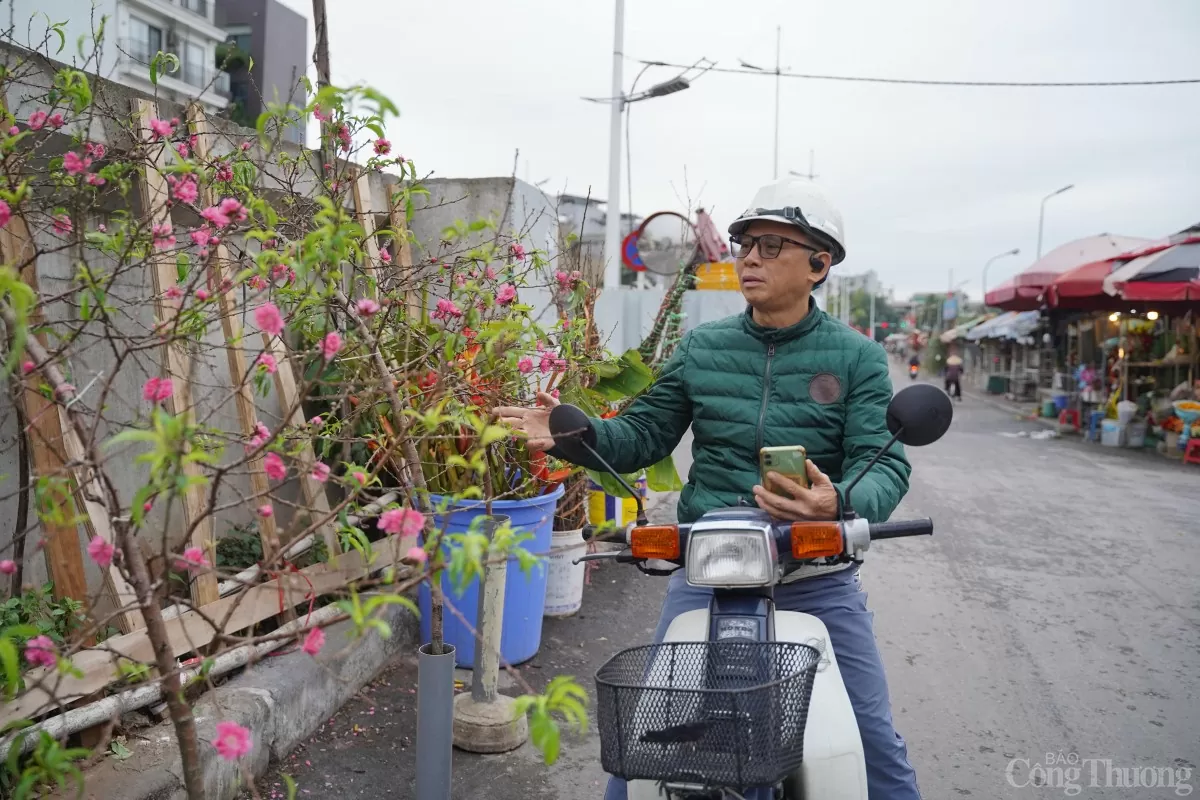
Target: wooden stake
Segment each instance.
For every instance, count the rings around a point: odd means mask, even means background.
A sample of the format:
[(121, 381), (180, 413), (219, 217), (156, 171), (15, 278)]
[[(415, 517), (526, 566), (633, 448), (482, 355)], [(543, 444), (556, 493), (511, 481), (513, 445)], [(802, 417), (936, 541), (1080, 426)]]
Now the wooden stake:
[[(236, 290), (233, 286), (228, 248), (222, 241), (209, 256), (208, 264), (210, 281), (218, 299), (231, 383), (237, 390), (236, 401), (242, 434), (248, 439), (255, 435), (258, 419), (253, 388), (248, 378), (246, 357), (243, 348), (243, 330), (238, 311)], [(197, 137), (195, 151), (197, 161), (208, 162), (212, 155), (214, 135), (209, 126), (203, 109), (196, 103), (189, 108), (188, 116), (192, 131)], [(264, 563), (269, 563), (281, 549), (275, 517), (259, 517), (258, 525)], [(261, 455), (249, 463), (251, 487), (254, 495), (266, 502), (271, 488)], [(202, 190), (202, 202), (208, 207), (220, 202), (210, 182)], [(229, 291), (221, 291), (220, 287), (228, 280)]]
[[(154, 144), (154, 136), (149, 128), (149, 121), (157, 115), (156, 102), (136, 98), (133, 103), (140, 139), (144, 144), (158, 147), (153, 166), (144, 169), (140, 181), (141, 197), (145, 213), (151, 225), (170, 224), (167, 183), (161, 171), (167, 164), (167, 142)], [(187, 528), (191, 531), (191, 544), (202, 549), (208, 556), (210, 561), (215, 562), (215, 545), (212, 535), (212, 518), (208, 513), (205, 486), (196, 482), (185, 493), (183, 503)], [(193, 414), (190, 378), (190, 359), (185, 351), (177, 345), (168, 345), (164, 347), (168, 376), (172, 379), (173, 392), (169, 405), (173, 414)], [(165, 300), (164, 292), (176, 283), (175, 265), (168, 255), (157, 252), (150, 257), (150, 270), (154, 283), (156, 316), (164, 331), (170, 330), (177, 312)], [(215, 572), (205, 571), (191, 582), (192, 601), (199, 607), (218, 601), (219, 597)], [(183, 467), (187, 478), (199, 477), (199, 468), (190, 462)]]
[[(274, 355), (278, 366), (275, 375), (275, 385), (281, 408), (284, 412), (293, 409), (285, 423), (301, 429), (306, 424), (299, 398), (298, 389), (284, 343), (277, 337), (273, 337), (263, 332), (262, 337), (265, 349)], [(315, 516), (328, 516), (330, 509), (323, 485), (311, 478), (312, 465), (317, 461), (310, 438), (302, 438), (297, 459), (299, 466), (299, 479), (303, 496)], [(331, 523), (325, 523), (318, 531), (331, 557), (341, 551), (336, 533)]]
[[(28, 437), (33, 465), (33, 475), (38, 478), (68, 478), (62, 428), (56, 404), (38, 391), (42, 381), (35, 371), (24, 378), (22, 401), (29, 428)], [(44, 520), (40, 522), (45, 542), (45, 556), (48, 574), (53, 583), (54, 595), (59, 598), (68, 597), (81, 602), (87, 602), (88, 594), (78, 528), (75, 521), (79, 513), (72, 501), (61, 511), (68, 521), (60, 523)], [(35, 253), (32, 237), (24, 219), (15, 214), (7, 226), (0, 230), (0, 257), (13, 266), (29, 261), (21, 270), (22, 279), (37, 295), (39, 291), (36, 261), (32, 259)], [(29, 315), (28, 324), (32, 331), (45, 323), (39, 299)], [(38, 338), (45, 347), (46, 336), (39, 332)]]
[[(75, 467), (75, 500), (85, 508), (84, 524), (89, 540), (97, 535), (109, 544), (116, 545), (107, 508), (101, 502), (88, 498), (103, 496), (99, 481), (93, 473), (84, 471), (82, 467)], [(135, 590), (128, 582), (114, 562), (104, 571), (105, 589), (117, 609), (124, 609), (117, 617), (118, 628), (125, 633), (146, 627)], [(59, 424), (63, 434), (66, 455), (71, 463), (82, 465), (86, 460), (86, 453), (63, 408), (58, 407)]]
[(398, 269), (398, 278), (401, 286), (404, 287), (407, 319), (414, 323), (420, 318), (421, 308), (421, 299), (415, 288), (412, 250), (408, 234), (406, 214), (401, 199), (392, 203), (389, 213), (390, 225), (396, 236), (396, 257)]
[(367, 296), (374, 298), (379, 294), (378, 285), (381, 275), (378, 265), (380, 264), (380, 251), (375, 234), (376, 228), (375, 215), (368, 207), (370, 198), (369, 173), (361, 170), (352, 186), (352, 191), (357, 221), (364, 231), (364, 245), (365, 257), (362, 272), (369, 282)]

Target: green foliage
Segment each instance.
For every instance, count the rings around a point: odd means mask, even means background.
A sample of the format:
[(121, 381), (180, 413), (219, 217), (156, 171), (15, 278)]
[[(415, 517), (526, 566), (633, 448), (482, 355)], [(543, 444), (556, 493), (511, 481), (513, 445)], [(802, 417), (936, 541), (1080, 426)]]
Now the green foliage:
[(0, 604), (0, 627), (19, 649), (26, 641), (40, 635), (49, 636), (57, 645), (62, 646), (69, 642), (74, 635), (88, 625), (83, 604), (69, 597), (57, 598), (53, 597), (53, 582), (47, 582), (40, 587), (34, 587)]
[(65, 790), (69, 778), (77, 786), (78, 796), (83, 796), (84, 776), (75, 763), (91, 755), (91, 751), (86, 748), (65, 748), (46, 731), (37, 731), (36, 742), (28, 758), (21, 760), (22, 745), (29, 733), (25, 732), (17, 733), (8, 755), (4, 783), (12, 788), (11, 797), (15, 800), (44, 795), (42, 788), (55, 787), (60, 791)]
[(481, 575), (487, 563), (504, 561), (515, 556), (521, 570), (527, 575), (543, 561), (542, 557), (532, 553), (522, 545), (536, 537), (530, 533), (520, 533), (508, 523), (497, 525), (490, 538), (481, 529), (487, 518), (480, 516), (472, 520), (471, 527), (466, 533), (448, 534), (441, 538), (447, 543), (450, 557), (446, 570), (456, 591), (461, 594), (470, 582)]
[(366, 634), (368, 630), (376, 630), (383, 639), (390, 638), (392, 631), (389, 624), (376, 615), (387, 605), (399, 605), (411, 611), (415, 616), (419, 616), (419, 611), (415, 603), (408, 597), (397, 594), (368, 594), (364, 602), (362, 594), (352, 588), (348, 599), (340, 600), (335, 604), (347, 615), (354, 626), (354, 636), (360, 637)]
[(263, 559), (262, 543), (256, 526), (250, 524), (231, 528), (216, 544), (216, 566), (220, 568), (244, 569), (258, 564)]
[(551, 680), (544, 693), (537, 695), (526, 695), (516, 698), (515, 709), (516, 716), (529, 715), (530, 740), (542, 753), (546, 764), (551, 765), (557, 761), (561, 745), (559, 721), (555, 717), (560, 717), (570, 730), (574, 730), (581, 734), (586, 732), (588, 718), (587, 713), (588, 694), (572, 677), (560, 675)]

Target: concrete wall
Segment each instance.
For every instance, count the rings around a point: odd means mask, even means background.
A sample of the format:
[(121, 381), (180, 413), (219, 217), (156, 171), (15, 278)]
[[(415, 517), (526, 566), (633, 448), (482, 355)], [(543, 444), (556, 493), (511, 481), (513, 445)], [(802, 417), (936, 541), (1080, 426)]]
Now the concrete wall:
[[(101, 439), (115, 427), (146, 416), (149, 408), (140, 395), (145, 379), (159, 374), (161, 351), (148, 349), (128, 358), (113, 377), (116, 364), (95, 322), (84, 325), (73, 305), (59, 300), (46, 305), (47, 321), (61, 333), (67, 325), (83, 333), (67, 368), (86, 408), (95, 409), (108, 381), (112, 385), (103, 397), (103, 420), (98, 432)], [(192, 382), (198, 420), (226, 433), (240, 430), (219, 322), (213, 319), (203, 340), (194, 344)], [(0, 558), (10, 557), (16, 513), (19, 466), (16, 438), (18, 427), (9, 387), (0, 376)], [(118, 328), (123, 334), (147, 334), (153, 325), (153, 284), (148, 270), (137, 270), (123, 275), (112, 292), (122, 310)], [(44, 253), (37, 263), (42, 298), (71, 296), (77, 260), (104, 270), (106, 256), (90, 248)], [(214, 531), (219, 537), (235, 525), (251, 523), (254, 505), (237, 502), (251, 493), (247, 474), (230, 474), (217, 500), (220, 510)], [(8, 83), (5, 101), (22, 123), (38, 104), (27, 99), (44, 93), (49, 86), (54, 65), (27, 75), (21, 83)], [(145, 480), (145, 469), (133, 463), (133, 454), (117, 455), (111, 473), (126, 502)], [(368, 208), (379, 213), (378, 225), (387, 225), (388, 199), (396, 177), (375, 173), (369, 176)], [(94, 80), (93, 89), (100, 103), (122, 111), (141, 95), (125, 86)], [(213, 154), (229, 153), (244, 141), (253, 141), (253, 133), (218, 119), (210, 120), (219, 137)], [(131, 146), (126, 130), (95, 118), (86, 133), (87, 139), (118, 148)], [(42, 132), (33, 140), (46, 153), (62, 152), (76, 133), (76, 122), (72, 119), (61, 133)], [(154, 536), (164, 529), (174, 541), (184, 534), (177, 505), (172, 520), (163, 519), (161, 507), (151, 514), (146, 536)], [(41, 533), (34, 529), (27, 543), (25, 565), (28, 582), (45, 580), (44, 557), (33, 548)], [(273, 390), (256, 401), (259, 418), (269, 426), (280, 419), (280, 407)], [(260, 185), (274, 187), (285, 185), (284, 172), (267, 160)], [(39, 246), (47, 248), (62, 241), (48, 238), (49, 220), (30, 219)], [(183, 107), (159, 100), (159, 116), (185, 116)], [(0, 63), (11, 64), (23, 54), (0, 45)], [(251, 363), (260, 351), (260, 339), (250, 335), (245, 343)], [(89, 584), (95, 591), (102, 577), (86, 557)], [(294, 187), (306, 196), (315, 190), (315, 180), (304, 179)], [(286, 503), (279, 503), (276, 512), (282, 526), (290, 522)], [(293, 502), (298, 494), (289, 485), (281, 490), (281, 499)], [(87, 222), (90, 228), (106, 221), (103, 215)], [(292, 158), (300, 151), (286, 147), (284, 153)], [(231, 458), (239, 447), (235, 441), (229, 445)], [(257, 152), (256, 161), (263, 165), (266, 156)], [(175, 217), (177, 225), (189, 222), (181, 216)], [(242, 243), (232, 238), (235, 249)]]
[[(610, 351), (620, 353), (639, 346), (642, 340), (650, 331), (665, 295), (665, 289), (654, 288), (642, 290), (624, 288), (615, 292), (607, 290), (598, 296), (596, 306), (597, 325)], [(683, 306), (683, 332), (699, 325), (744, 312), (746, 302), (739, 291), (686, 291)]]
[(523, 181), (504, 177), (496, 178), (432, 180), (428, 182), (429, 196), (414, 198), (414, 217), (410, 227), (418, 243), (414, 250), (414, 261), (437, 264), (466, 249), (478, 246), (494, 236), (496, 232), (482, 231), (464, 242), (451, 245), (443, 241), (443, 231), (459, 221), (470, 222), (481, 219), (493, 219), (502, 235), (519, 237), (526, 249), (537, 249), (545, 252), (552, 265), (538, 274), (529, 269), (519, 293), (521, 302), (534, 306), (534, 315), (543, 325), (554, 321), (553, 295), (549, 288), (553, 280), (554, 262), (558, 256), (558, 222), (553, 203), (542, 191)]

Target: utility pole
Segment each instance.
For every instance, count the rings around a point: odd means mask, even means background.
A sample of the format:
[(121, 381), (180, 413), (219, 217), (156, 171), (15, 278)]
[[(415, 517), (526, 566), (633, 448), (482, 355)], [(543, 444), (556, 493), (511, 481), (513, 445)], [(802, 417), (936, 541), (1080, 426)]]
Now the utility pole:
[(609, 168), (609, 177), (604, 255), (605, 261), (603, 288), (615, 291), (620, 288), (621, 271), (620, 188), (621, 117), (625, 100), (623, 89), (623, 44), (624, 0), (616, 0), (614, 42), (613, 46)]
[(778, 178), (779, 152), (780, 110), (781, 55), (781, 26), (777, 26), (776, 68), (775, 117), (774, 152), (773, 181)]
[(814, 170), (814, 151), (810, 148), (810, 158), (809, 169), (807, 173), (803, 173), (793, 170), (789, 171), (791, 175), (798, 177), (803, 177), (813, 182), (818, 177)]

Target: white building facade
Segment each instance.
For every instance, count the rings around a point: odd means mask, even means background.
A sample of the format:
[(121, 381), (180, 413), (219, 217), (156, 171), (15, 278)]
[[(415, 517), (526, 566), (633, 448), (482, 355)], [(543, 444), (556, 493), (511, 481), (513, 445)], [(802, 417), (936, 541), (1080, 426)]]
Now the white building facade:
[[(214, 4), (209, 0), (53, 0), (48, 7), (44, 0), (14, 0), (11, 7), (14, 43), (37, 50), (84, 71), (147, 93), (153, 93), (180, 102), (196, 97), (211, 111), (223, 110), (229, 103), (229, 75), (217, 69), (217, 47), (226, 37), (214, 22)], [(159, 51), (177, 56), (178, 68), (159, 75), (157, 89), (150, 80), (150, 64)], [(46, 14), (54, 24), (61, 23), (66, 45), (60, 50), (59, 34), (50, 28)], [(103, 34), (98, 48), (95, 41), (102, 28)]]

